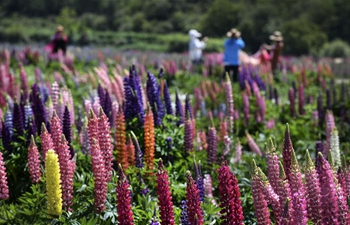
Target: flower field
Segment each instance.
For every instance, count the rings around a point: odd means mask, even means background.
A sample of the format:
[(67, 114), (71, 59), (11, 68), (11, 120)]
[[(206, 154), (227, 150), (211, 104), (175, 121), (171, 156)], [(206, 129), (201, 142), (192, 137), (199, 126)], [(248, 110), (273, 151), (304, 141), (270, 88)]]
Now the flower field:
[(42, 51), (29, 48), (18, 48), (13, 51), (4, 48), (0, 53), (0, 112), (1, 122), (0, 183), (0, 224), (78, 224), (163, 225), (180, 224), (184, 225), (217, 224), (312, 224), (337, 225), (350, 224), (348, 201), (350, 191), (349, 146), (350, 122), (350, 92), (346, 80), (337, 78), (328, 59), (316, 61), (310, 58), (283, 58), (283, 68), (274, 79), (265, 66), (255, 67), (243, 65), (238, 83), (231, 83), (229, 76), (222, 77), (221, 54), (207, 54), (204, 64), (199, 67), (190, 66), (185, 55), (127, 52), (115, 52), (106, 50), (78, 49), (67, 55), (48, 55)]

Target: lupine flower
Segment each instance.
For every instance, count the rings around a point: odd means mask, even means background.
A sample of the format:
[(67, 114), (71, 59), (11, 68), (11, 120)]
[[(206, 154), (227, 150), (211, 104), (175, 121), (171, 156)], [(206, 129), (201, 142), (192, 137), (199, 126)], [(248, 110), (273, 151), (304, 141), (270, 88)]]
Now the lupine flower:
[(53, 141), (51, 137), (51, 135), (47, 130), (45, 125), (43, 122), (40, 136), (41, 142), (41, 151), (44, 162), (45, 160), (47, 151), (50, 149), (54, 149), (54, 146)]
[(154, 124), (155, 126), (159, 126), (162, 124), (162, 120), (165, 114), (165, 110), (162, 102), (160, 98), (158, 85), (157, 81), (155, 77), (152, 73), (148, 72), (147, 89), (147, 96), (153, 113), (152, 116), (154, 116)]
[(290, 198), (287, 198), (287, 200), (285, 202), (283, 209), (281, 218), (279, 222), (280, 225), (289, 225), (290, 223), (291, 213), (290, 215), (291, 210), (290, 209), (291, 205)]
[[(105, 204), (107, 193), (107, 184), (104, 160), (98, 142), (95, 138), (92, 138), (91, 147), (92, 169), (94, 177), (94, 203), (95, 211), (100, 213), (104, 211), (106, 207), (105, 208)], [(123, 198), (124, 198), (128, 196), (123, 196)]]
[(13, 116), (11, 111), (8, 107), (5, 114), (4, 124), (5, 123), (3, 127), (6, 127), (9, 133), (9, 136), (12, 141), (14, 127), (13, 122)]
[(46, 121), (50, 121), (53, 115), (54, 108), (52, 102), (51, 98), (49, 95), (47, 102), (45, 103), (46, 115)]
[(329, 153), (331, 146), (331, 138), (332, 132), (335, 127), (334, 117), (332, 112), (327, 110), (325, 121), (326, 121), (326, 145), (324, 151), (325, 156), (327, 156)]
[(291, 87), (289, 90), (288, 99), (289, 97), (290, 107), (290, 111), (291, 117), (295, 117), (296, 116), (295, 103), (295, 89)]
[(133, 225), (134, 223), (132, 209), (132, 196), (131, 192), (129, 188), (130, 186), (121, 166), (119, 168), (119, 176), (116, 189), (117, 203), (118, 220), (118, 224), (125, 225)]
[(62, 135), (61, 141), (56, 151), (58, 155), (61, 174), (62, 195), (63, 205), (63, 209), (70, 211), (72, 210), (71, 207), (73, 203), (72, 201), (73, 197), (73, 182), (75, 166), (74, 162), (70, 160), (70, 154), (68, 141), (66, 140), (64, 135)]
[(337, 183), (336, 186), (336, 194), (338, 202), (338, 209), (339, 207), (338, 218), (339, 224), (349, 224), (350, 222), (350, 218), (349, 209), (347, 203), (347, 197), (343, 189), (339, 183)]
[[(121, 164), (124, 170), (128, 168), (130, 162), (130, 160), (128, 164), (128, 155), (130, 158), (130, 154), (128, 150), (127, 152), (126, 139), (126, 134), (125, 129), (126, 129), (124, 113), (120, 110), (119, 110), (116, 116), (115, 121), (115, 139), (117, 154), (117, 160), (118, 164)], [(130, 144), (133, 146), (132, 141), (129, 140), (129, 141), (128, 148)], [(132, 161), (133, 162), (135, 161), (135, 157)], [(134, 163), (130, 165), (135, 165), (135, 163)]]
[(242, 160), (242, 146), (239, 140), (237, 140), (235, 146), (235, 155), (233, 161), (236, 163), (240, 163)]
[(199, 161), (198, 165), (195, 161), (194, 163), (194, 167), (196, 175), (195, 181), (198, 189), (199, 191), (200, 199), (203, 203), (205, 195), (204, 190), (204, 183), (203, 178), (201, 172), (201, 165)]
[(288, 180), (290, 180), (290, 175), (292, 159), (292, 151), (293, 147), (292, 142), (290, 137), (289, 126), (287, 123), (286, 126), (284, 138), (282, 154), (283, 156), (283, 164), (284, 170), (286, 174)]
[[(113, 151), (112, 138), (110, 132), (110, 124), (107, 117), (102, 108), (100, 108), (100, 115), (98, 119), (98, 136), (101, 153), (104, 160), (106, 176), (107, 181), (110, 181), (110, 179), (112, 171)], [(124, 141), (124, 145), (125, 147), (125, 143)]]
[(182, 200), (181, 202), (181, 206), (180, 207), (182, 211), (181, 210), (180, 225), (190, 225), (189, 221), (188, 220), (188, 216), (187, 209), (186, 200)]
[(226, 118), (228, 119), (229, 131), (231, 132), (233, 131), (234, 119), (234, 104), (232, 92), (232, 86), (229, 75), (227, 73), (226, 76), (226, 80), (224, 84), (224, 86), (226, 97), (226, 106), (227, 104), (226, 113)]
[(61, 142), (62, 134), (63, 134), (62, 130), (62, 126), (59, 118), (55, 111), (54, 112), (53, 117), (52, 117), (50, 125), (51, 125), (51, 135), (54, 146), (54, 150), (56, 151), (57, 154), (57, 149), (58, 149)]
[(340, 151), (339, 144), (339, 140), (338, 131), (336, 127), (334, 127), (331, 133), (330, 144), (330, 148), (333, 159), (333, 162), (334, 164), (337, 168), (341, 166)]
[(346, 175), (341, 167), (340, 166), (337, 172), (337, 177), (338, 183), (341, 187), (346, 197), (347, 196), (348, 196), (347, 192), (346, 181)]
[(87, 121), (85, 121), (80, 134), (80, 140), (82, 147), (82, 152), (87, 155), (90, 155), (90, 149), (89, 136), (88, 132)]
[(74, 151), (72, 145), (71, 147), (72, 131), (71, 126), (70, 113), (67, 106), (65, 106), (65, 111), (64, 111), (62, 127), (62, 131), (65, 136), (69, 146), (70, 154), (70, 158), (73, 158), (74, 156)]
[(104, 110), (105, 100), (106, 92), (104, 88), (102, 87), (100, 83), (99, 82), (97, 89), (97, 94), (99, 98), (100, 102), (100, 104)]
[(41, 125), (42, 123), (46, 123), (46, 114), (45, 107), (43, 103), (42, 99), (39, 93), (40, 92), (34, 92), (34, 96), (32, 108), (33, 108), (35, 118), (36, 126), (38, 128), (38, 132), (40, 135), (41, 131)]
[(217, 140), (216, 131), (215, 127), (210, 127), (208, 131), (207, 139), (208, 145), (207, 152), (208, 164), (211, 165), (217, 161)]
[(168, 158), (168, 159), (172, 164), (173, 162), (173, 141), (171, 137), (169, 137), (171, 136), (167, 137), (165, 141), (166, 141), (166, 147)]
[(243, 111), (245, 124), (247, 127), (248, 123), (249, 125), (250, 113), (249, 98), (246, 92), (244, 91), (242, 92), (243, 106)]
[(34, 115), (33, 112), (32, 108), (28, 101), (27, 101), (25, 105), (24, 106), (24, 127), (27, 131), (29, 125), (30, 119), (33, 118)]
[(299, 84), (298, 91), (298, 105), (299, 113), (300, 115), (304, 115), (305, 113), (304, 104), (305, 106), (305, 97), (304, 88), (302, 84)]
[(193, 124), (190, 118), (187, 118), (185, 122), (184, 129), (184, 143), (185, 153), (188, 154), (189, 152), (193, 151)]
[(149, 171), (153, 171), (154, 167), (155, 144), (154, 124), (154, 120), (153, 114), (151, 110), (148, 110), (145, 116), (144, 131), (144, 143), (145, 161), (147, 166), (147, 170)]
[(331, 109), (331, 94), (329, 89), (327, 89), (326, 92), (326, 109), (329, 110)]
[(93, 111), (93, 110), (90, 109), (89, 117), (88, 122), (88, 129), (89, 139), (89, 143), (92, 144), (92, 140), (95, 139), (97, 143), (95, 144), (99, 145), (98, 136), (99, 136), (98, 131), (98, 127), (99, 127), (98, 123), (98, 119)]
[(6, 169), (2, 152), (0, 152), (0, 199), (3, 200), (9, 198), (9, 190), (8, 186), (7, 177)]
[(170, 96), (170, 93), (166, 82), (164, 82), (164, 87), (163, 92), (165, 108), (166, 108), (166, 113), (169, 115), (173, 115), (173, 111), (172, 104)]
[(319, 166), (317, 170), (319, 177), (321, 192), (321, 208), (322, 224), (337, 225), (339, 224), (338, 219), (338, 213), (339, 211), (337, 199), (336, 186), (334, 182), (334, 179), (331, 167), (327, 161), (323, 156), (322, 153), (318, 153), (319, 155)]
[(218, 170), (218, 174), (219, 184), (218, 183), (219, 191), (220, 202), (221, 212), (220, 210), (221, 216), (222, 224), (233, 225), (238, 224), (243, 224), (243, 218), (244, 220), (243, 213), (241, 203), (240, 194), (240, 190), (238, 186), (238, 181), (235, 175), (231, 171), (226, 162), (224, 162)]
[(325, 114), (324, 116), (323, 106), (323, 102), (322, 104), (323, 100), (322, 95), (319, 95), (317, 99), (317, 108), (319, 119), (319, 126), (321, 126), (324, 120)]
[(110, 126), (112, 126), (113, 113), (112, 111), (113, 105), (111, 97), (108, 91), (106, 91), (105, 99), (104, 101), (103, 110), (107, 116), (109, 120)]
[[(263, 96), (259, 96), (256, 100), (256, 101), (258, 108), (258, 112), (257, 112), (259, 116), (260, 119), (261, 117), (261, 121), (263, 121), (265, 117), (266, 111), (266, 105), (265, 98)], [(256, 121), (260, 122), (259, 119)]]
[(319, 154), (318, 154), (319, 152), (323, 154), (324, 154), (324, 149), (322, 141), (318, 140), (320, 141), (316, 141), (315, 148), (315, 165), (317, 169), (319, 166)]
[(153, 218), (151, 219), (150, 224), (151, 225), (162, 225), (158, 222), (156, 210), (155, 208)]
[(161, 224), (164, 225), (170, 225), (175, 224), (174, 217), (172, 198), (170, 190), (170, 187), (169, 180), (167, 172), (164, 168), (164, 166), (162, 160), (160, 159), (158, 166), (158, 171), (156, 175), (157, 177), (157, 192), (160, 210), (160, 216)]
[(256, 165), (254, 160), (253, 159), (254, 170), (252, 174), (251, 183), (252, 192), (254, 208), (255, 216), (259, 225), (269, 225), (271, 224), (270, 215), (266, 199), (265, 199), (263, 191), (263, 187), (262, 183), (261, 178), (259, 175), (257, 166)]
[(22, 93), (23, 92), (24, 100), (25, 102), (28, 98), (28, 93), (29, 95), (28, 86), (27, 75), (22, 64), (20, 64), (20, 73), (21, 89)]
[(308, 217), (312, 220), (314, 224), (321, 224), (321, 191), (317, 172), (309, 154), (308, 149), (306, 155), (306, 159), (305, 182), (306, 195), (307, 205)]
[(34, 138), (35, 137), (31, 136), (31, 140), (30, 145), (28, 149), (28, 165), (30, 176), (32, 183), (37, 183), (40, 181), (41, 177), (40, 165), (40, 161), (38, 149), (35, 143)]
[(189, 95), (187, 93), (185, 100), (185, 115), (188, 115), (191, 120), (193, 119), (193, 113), (192, 109)]
[(187, 204), (187, 210), (189, 223), (192, 224), (202, 225), (204, 224), (203, 215), (203, 211), (202, 213), (200, 198), (198, 189), (189, 171), (187, 171), (187, 187), (186, 191), (187, 191), (186, 197), (187, 201), (186, 206)]
[(183, 107), (178, 95), (178, 93), (176, 90), (176, 101), (175, 99), (176, 106), (175, 104), (176, 108), (176, 114), (174, 114), (178, 117), (179, 121), (177, 123), (178, 127), (179, 126), (184, 123)]
[[(34, 121), (31, 121), (29, 124), (26, 135), (27, 140), (26, 144), (28, 145), (26, 146), (29, 146), (31, 137), (33, 135), (34, 138), (36, 138), (36, 129)], [(35, 119), (32, 116), (31, 120)]]
[(135, 166), (138, 168), (143, 168), (144, 164), (143, 159), (143, 154), (140, 148), (139, 143), (134, 133), (132, 131), (131, 133), (133, 138), (133, 142), (135, 147)]
[(62, 214), (62, 197), (60, 172), (59, 164), (58, 159), (58, 155), (51, 149), (47, 152), (45, 164), (46, 184), (47, 201), (48, 213), (51, 215), (58, 215), (58, 216)]
[(128, 162), (129, 165), (133, 165), (134, 167), (135, 163), (135, 148), (132, 140), (130, 136), (129, 136), (126, 146), (126, 150)]
[(51, 89), (51, 95), (52, 103), (55, 111), (59, 110), (57, 108), (58, 100), (60, 95), (60, 91), (58, 83), (56, 81), (52, 84)]
[(14, 135), (15, 141), (19, 141), (20, 140), (19, 137), (24, 135), (24, 126), (23, 115), (22, 110), (20, 106), (16, 101), (14, 104), (13, 117), (13, 121)]
[(262, 153), (259, 147), (251, 136), (247, 131), (246, 133), (247, 141), (250, 148), (254, 153), (260, 156), (262, 156)]
[(204, 185), (204, 193), (207, 198), (211, 200), (210, 201), (213, 205), (217, 206), (217, 204), (213, 196), (212, 180), (210, 174), (205, 174), (204, 177), (203, 181)]

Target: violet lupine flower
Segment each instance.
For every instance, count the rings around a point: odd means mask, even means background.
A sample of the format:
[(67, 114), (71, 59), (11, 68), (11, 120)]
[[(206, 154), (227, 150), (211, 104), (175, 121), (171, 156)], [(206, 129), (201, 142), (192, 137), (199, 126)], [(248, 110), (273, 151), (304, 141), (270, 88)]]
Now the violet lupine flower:
[(236, 177), (232, 172), (225, 161), (218, 170), (218, 174), (219, 184), (218, 183), (219, 191), (220, 202), (221, 212), (220, 210), (221, 216), (222, 224), (231, 225), (239, 225), (243, 224), (243, 220), (244, 218), (241, 203), (240, 194), (240, 190), (238, 185), (238, 181)]
[(200, 161), (197, 165), (196, 162), (194, 162), (194, 167), (196, 175), (196, 179), (195, 181), (198, 189), (199, 191), (200, 199), (203, 203), (205, 195), (204, 190), (204, 183), (203, 178), (201, 172), (201, 166)]
[(319, 125), (320, 127), (323, 123), (325, 115), (324, 116), (323, 105), (323, 100), (322, 95), (319, 95), (317, 99), (317, 108), (319, 119)]
[(65, 109), (63, 117), (63, 123), (62, 130), (63, 134), (64, 134), (69, 146), (70, 154), (70, 159), (72, 159), (73, 158), (75, 153), (74, 152), (73, 148), (71, 144), (72, 135), (71, 122), (70, 117), (70, 113), (67, 106), (65, 106)]
[(217, 159), (217, 138), (216, 131), (215, 127), (210, 127), (208, 131), (207, 138), (208, 147), (207, 148), (207, 155), (208, 163), (211, 167), (212, 165), (212, 164), (216, 163)]
[(260, 156), (262, 156), (262, 153), (259, 147), (251, 136), (247, 131), (246, 134), (246, 135), (249, 148), (256, 154)]
[(181, 203), (181, 207), (180, 205), (181, 210), (180, 225), (190, 225), (188, 218), (187, 208), (186, 201), (186, 200), (182, 200)]
[(326, 115), (326, 119), (325, 117), (326, 123), (326, 145), (324, 151), (324, 155), (327, 157), (330, 151), (331, 145), (331, 137), (332, 131), (335, 127), (334, 117), (332, 111), (327, 110)]
[(188, 219), (190, 224), (203, 225), (204, 223), (203, 216), (203, 212), (201, 207), (201, 203), (198, 189), (189, 171), (187, 171), (187, 183), (186, 194), (187, 204), (186, 202), (187, 207)]
[(106, 92), (104, 88), (102, 87), (100, 83), (99, 82), (97, 89), (97, 94), (100, 100), (100, 104), (104, 110), (105, 100)]
[[(104, 211), (106, 207), (105, 204), (107, 193), (107, 184), (104, 160), (98, 143), (98, 139), (92, 138), (91, 145), (91, 149), (92, 169), (94, 177), (94, 203), (95, 211), (100, 213)], [(123, 199), (127, 199), (127, 194), (126, 196), (123, 195)], [(119, 184), (117, 187), (117, 198), (119, 189), (118, 188)], [(120, 214), (119, 215), (118, 219), (122, 214), (124, 213)], [(118, 204), (120, 200), (118, 197)], [(128, 196), (130, 196), (129, 192)], [(125, 207), (124, 210), (126, 209)]]
[(292, 148), (292, 158), (290, 175), (290, 179), (289, 179), (292, 196), (292, 202), (293, 206), (292, 219), (293, 220), (295, 224), (306, 224), (308, 219), (307, 216), (306, 201), (305, 194), (305, 190), (302, 179), (302, 175), (300, 171), (297, 159), (294, 151)]
[(15, 141), (19, 141), (20, 139), (19, 137), (24, 135), (24, 126), (23, 115), (22, 110), (20, 106), (16, 101), (14, 104), (13, 117), (13, 121), (14, 135), (14, 139)]
[(295, 117), (296, 116), (295, 101), (295, 92), (294, 88), (291, 87), (289, 90), (288, 96), (290, 104), (290, 111), (291, 117)]
[(51, 125), (51, 135), (54, 146), (54, 149), (57, 154), (58, 154), (57, 151), (61, 142), (63, 132), (62, 131), (62, 126), (59, 118), (55, 111), (54, 110), (53, 118), (52, 116), (50, 127)]
[(37, 183), (40, 181), (41, 177), (40, 165), (40, 161), (38, 149), (36, 145), (34, 140), (34, 136), (31, 136), (31, 141), (28, 150), (28, 165), (31, 181), (33, 183)]
[(306, 150), (306, 160), (305, 181), (305, 187), (306, 193), (307, 207), (308, 217), (311, 219), (314, 224), (321, 224), (321, 191), (317, 172), (309, 154), (308, 150)]
[(54, 149), (54, 146), (53, 141), (51, 135), (47, 130), (45, 125), (43, 122), (40, 136), (41, 142), (41, 152), (44, 163), (46, 159), (46, 154), (48, 150), (53, 149)]
[(147, 94), (148, 100), (152, 109), (153, 114), (154, 118), (154, 124), (155, 126), (159, 126), (162, 124), (162, 120), (165, 114), (165, 112), (163, 104), (160, 98), (159, 90), (157, 81), (155, 77), (152, 73), (148, 72), (147, 89)]
[(118, 169), (119, 176), (116, 189), (117, 203), (118, 220), (118, 224), (125, 225), (134, 225), (134, 222), (132, 208), (132, 194), (129, 187), (130, 187), (129, 183), (126, 176), (125, 175), (120, 165)]
[(9, 190), (8, 186), (7, 177), (6, 169), (4, 161), (2, 152), (0, 150), (0, 199), (3, 200), (9, 198)]
[(112, 124), (113, 118), (113, 105), (111, 97), (108, 91), (106, 89), (105, 102), (104, 100), (103, 110), (107, 116), (108, 118), (108, 120), (110, 124), (111, 127), (113, 123)]
[(4, 120), (5, 126), (9, 132), (9, 135), (12, 141), (14, 130), (13, 132), (14, 128), (13, 115), (10, 109), (8, 107), (5, 114), (5, 118)]
[(136, 85), (133, 84), (134, 80), (131, 79), (131, 76), (129, 77), (126, 76), (124, 79), (124, 83), (125, 101), (125, 109), (124, 113), (126, 121), (131, 121), (135, 118), (138, 118), (138, 121), (140, 125), (142, 125), (144, 121), (144, 113), (143, 108), (142, 99), (139, 99), (138, 91), (137, 93), (135, 89), (132, 88)]
[(110, 132), (110, 125), (107, 117), (103, 111), (102, 107), (100, 110), (100, 115), (98, 119), (98, 136), (101, 153), (104, 159), (106, 176), (107, 181), (110, 181), (111, 173), (112, 172), (113, 150), (112, 140)]
[(178, 95), (178, 93), (176, 90), (176, 101), (175, 99), (176, 106), (175, 104), (176, 108), (176, 114), (174, 114), (178, 117), (179, 121), (177, 123), (178, 127), (179, 126), (184, 123), (183, 107)]
[(42, 99), (43, 97), (41, 96), (38, 88), (37, 85), (33, 85), (32, 90), (32, 107), (34, 114), (36, 125), (36, 126), (38, 129), (38, 134), (42, 133), (41, 132), (41, 125), (42, 123), (46, 123), (46, 112), (44, 104)]
[(157, 177), (157, 192), (160, 210), (160, 215), (161, 225), (174, 225), (175, 223), (174, 219), (174, 215), (172, 199), (170, 188), (169, 180), (167, 172), (164, 168), (164, 166), (162, 160), (160, 159), (158, 167), (158, 171), (156, 175)]
[(250, 114), (250, 110), (249, 97), (246, 92), (247, 91), (243, 91), (242, 94), (243, 106), (243, 110), (245, 125), (248, 126), (249, 124)]
[(286, 174), (288, 180), (290, 180), (291, 167), (292, 161), (292, 153), (293, 147), (292, 142), (290, 136), (289, 126), (287, 122), (286, 126), (284, 138), (282, 154), (283, 158), (283, 164), (284, 170)]
[(184, 142), (185, 154), (188, 155), (189, 153), (189, 152), (193, 151), (193, 124), (192, 122), (188, 117), (185, 122), (184, 129)]
[(226, 106), (227, 104), (226, 111), (226, 118), (228, 119), (229, 131), (230, 133), (233, 132), (234, 120), (235, 119), (234, 114), (235, 113), (234, 106), (234, 102), (232, 92), (232, 86), (230, 78), (228, 74), (226, 74), (226, 80), (224, 84), (225, 93), (226, 97)]
[(160, 68), (158, 75), (158, 77), (159, 79), (163, 77), (164, 76), (164, 72), (163, 68)]
[(188, 115), (191, 120), (193, 119), (193, 113), (192, 109), (189, 95), (187, 93), (185, 100), (185, 114), (187, 117)]
[(331, 109), (331, 94), (329, 89), (327, 89), (326, 92), (326, 109), (329, 110)]
[[(127, 80), (125, 78), (124, 81), (124, 90), (128, 88), (131, 95), (130, 97), (129, 95), (129, 100), (131, 100), (131, 106), (134, 107), (133, 113), (131, 119), (131, 120), (136, 117), (139, 119), (139, 123), (143, 125), (144, 119), (144, 115), (143, 98), (141, 84), (140, 79), (134, 65), (130, 68), (129, 77)], [(126, 117), (127, 121), (130, 118)], [(128, 81), (128, 83), (125, 82), (126, 81)], [(125, 95), (126, 97), (126, 92)]]
[(336, 187), (332, 170), (327, 160), (323, 157), (322, 153), (318, 153), (319, 157), (319, 166), (316, 171), (318, 172), (321, 191), (321, 208), (322, 224), (333, 225), (339, 225), (338, 216), (339, 210), (337, 198)]
[(315, 167), (318, 168), (319, 166), (319, 154), (317, 153), (321, 153), (324, 154), (324, 148), (323, 144), (321, 140), (317, 141), (316, 140), (315, 147)]
[(252, 192), (254, 208), (255, 216), (259, 225), (269, 225), (271, 224), (270, 215), (267, 202), (264, 195), (263, 191), (263, 187), (261, 179), (259, 175), (258, 169), (254, 160), (253, 161), (254, 169), (252, 174), (251, 183)]
[(132, 131), (131, 133), (133, 138), (133, 142), (135, 149), (135, 166), (138, 168), (143, 168), (144, 164), (143, 159), (143, 154), (140, 147), (139, 143), (134, 133)]
[(170, 93), (166, 82), (164, 82), (164, 87), (163, 91), (164, 101), (166, 112), (169, 115), (173, 115), (173, 111), (172, 104), (170, 96)]
[(31, 118), (34, 116), (32, 108), (28, 101), (27, 101), (25, 105), (24, 106), (24, 129), (26, 129), (27, 131), (29, 124), (30, 117)]

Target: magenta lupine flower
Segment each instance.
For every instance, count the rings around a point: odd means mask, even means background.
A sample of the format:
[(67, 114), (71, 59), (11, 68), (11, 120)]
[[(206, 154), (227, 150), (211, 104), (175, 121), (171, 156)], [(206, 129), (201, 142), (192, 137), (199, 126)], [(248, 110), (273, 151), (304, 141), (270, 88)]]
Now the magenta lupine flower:
[(89, 117), (88, 122), (88, 129), (89, 139), (89, 143), (92, 143), (92, 140), (95, 139), (96, 139), (97, 145), (99, 145), (98, 136), (99, 138), (98, 130), (99, 126), (98, 119), (96, 116), (96, 115), (92, 109), (90, 109)]
[(117, 203), (118, 220), (118, 224), (125, 225), (134, 225), (133, 215), (132, 208), (132, 198), (131, 200), (132, 194), (130, 190), (130, 185), (120, 165), (119, 167), (119, 176), (116, 189)]
[(295, 103), (295, 91), (293, 87), (292, 86), (289, 90), (288, 96), (290, 104), (290, 111), (291, 117), (295, 117), (296, 116)]
[(50, 133), (48, 132), (44, 123), (42, 123), (42, 127), (40, 136), (41, 142), (41, 152), (43, 160), (45, 163), (46, 155), (47, 151), (50, 149), (54, 149), (54, 146), (52, 138)]
[(274, 129), (275, 125), (275, 121), (273, 117), (271, 120), (270, 118), (270, 120), (266, 122), (266, 128), (270, 130)]
[(170, 190), (170, 185), (168, 176), (167, 172), (164, 168), (164, 166), (162, 161), (160, 158), (158, 169), (158, 171), (156, 175), (157, 177), (157, 192), (159, 204), (161, 225), (175, 225), (172, 198)]
[(290, 211), (291, 213), (290, 208), (291, 206), (290, 201), (291, 203), (290, 198), (287, 198), (283, 207), (282, 214), (281, 218), (279, 222), (279, 225), (290, 225), (290, 220), (291, 216)]
[[(105, 204), (107, 193), (107, 184), (104, 160), (98, 142), (98, 140), (94, 138), (93, 137), (91, 143), (91, 147), (92, 169), (94, 177), (94, 201), (95, 211), (100, 213), (104, 211), (106, 207), (105, 208)], [(128, 197), (123, 195), (123, 199), (124, 198)], [(118, 187), (117, 189), (117, 194), (118, 192)]]
[(208, 145), (207, 150), (207, 156), (208, 164), (211, 165), (217, 161), (217, 140), (216, 131), (215, 127), (210, 127), (208, 131), (207, 140)]
[(347, 203), (347, 197), (344, 192), (340, 184), (338, 184), (340, 183), (336, 184), (336, 192), (338, 203), (339, 212), (338, 213), (338, 218), (339, 224), (350, 224), (350, 218), (349, 209)]
[(262, 156), (262, 153), (259, 147), (248, 132), (246, 132), (247, 141), (250, 148), (254, 153), (260, 156)]
[(324, 151), (324, 155), (327, 156), (328, 156), (330, 150), (331, 144), (331, 138), (332, 130), (333, 130), (335, 126), (334, 117), (332, 111), (327, 110), (326, 117), (325, 116), (326, 126), (326, 145)]
[(53, 116), (51, 120), (50, 126), (51, 130), (51, 135), (54, 146), (54, 150), (58, 155), (57, 150), (58, 149), (61, 142), (63, 132), (62, 129), (62, 125), (60, 121), (60, 119), (56, 113), (56, 111), (54, 111)]
[(219, 184), (218, 183), (219, 191), (220, 202), (221, 212), (220, 210), (221, 216), (221, 220), (222, 220), (221, 224), (234, 225), (239, 225), (243, 224), (243, 218), (244, 220), (242, 209), (240, 195), (240, 190), (238, 186), (238, 181), (236, 177), (232, 172), (225, 161), (218, 170), (218, 174)]
[(308, 149), (306, 155), (306, 159), (305, 182), (306, 195), (307, 205), (308, 217), (311, 219), (314, 224), (321, 224), (321, 191), (317, 172), (309, 154)]
[(266, 105), (265, 98), (262, 96), (260, 96), (260, 97), (256, 99), (256, 103), (258, 107), (258, 114), (260, 115), (261, 119), (262, 122), (265, 118), (266, 110)]
[(100, 110), (100, 115), (98, 119), (98, 124), (99, 128), (98, 133), (99, 143), (102, 155), (104, 159), (105, 163), (105, 167), (106, 177), (107, 181), (110, 181), (111, 173), (112, 172), (113, 150), (112, 140), (110, 132), (110, 124), (107, 117), (103, 111), (102, 107)]
[(193, 151), (193, 123), (191, 119), (189, 118), (187, 118), (185, 122), (184, 129), (184, 141), (185, 153), (187, 154), (192, 151)]
[(226, 75), (226, 81), (224, 82), (224, 86), (226, 97), (226, 118), (228, 119), (229, 131), (229, 132), (233, 132), (234, 120), (234, 102), (232, 92), (232, 86), (229, 75), (227, 73)]
[(305, 97), (304, 88), (302, 84), (299, 84), (298, 91), (298, 105), (299, 113), (300, 115), (304, 115), (305, 113), (304, 104), (305, 106)]
[(326, 225), (339, 225), (338, 216), (339, 210), (337, 198), (336, 187), (332, 170), (327, 160), (323, 157), (322, 153), (319, 153), (319, 166), (317, 171), (319, 175), (319, 179), (321, 191), (321, 199), (322, 223)]
[(293, 211), (291, 215), (292, 215), (292, 219), (294, 224), (306, 224), (308, 220), (307, 215), (305, 192), (305, 191), (302, 179), (302, 175), (300, 171), (297, 159), (294, 151), (292, 148), (292, 161), (291, 166), (290, 181), (289, 179), (292, 196)]
[(286, 126), (284, 138), (282, 154), (283, 158), (283, 164), (284, 170), (286, 174), (288, 180), (290, 180), (291, 167), (292, 159), (292, 153), (293, 147), (292, 142), (290, 136), (289, 126), (287, 123)]
[(9, 190), (8, 186), (7, 177), (6, 169), (4, 161), (2, 152), (0, 150), (0, 199), (5, 199), (9, 198)]
[[(280, 176), (280, 180), (281, 182), (279, 186), (277, 191), (276, 191), (280, 198), (280, 203), (281, 207), (283, 207), (283, 203), (286, 203), (288, 199), (288, 218), (284, 218), (284, 221), (288, 221), (287, 220), (291, 221), (292, 217), (292, 215), (291, 217), (293, 211), (292, 202), (290, 201), (292, 197), (291, 192), (290, 186), (285, 174), (283, 166), (281, 162), (279, 162), (279, 166), (280, 172), (279, 171)], [(283, 211), (283, 213), (282, 217), (284, 217), (286, 216), (284, 211), (283, 210), (286, 208), (281, 208), (281, 211)]]
[(246, 92), (247, 91), (243, 91), (242, 93), (243, 107), (243, 111), (245, 124), (246, 126), (249, 125), (250, 113), (249, 97)]
[(252, 192), (254, 208), (255, 216), (259, 225), (269, 225), (271, 224), (270, 215), (266, 199), (265, 198), (263, 192), (263, 187), (261, 179), (259, 175), (257, 166), (256, 165), (254, 160), (253, 159), (254, 169), (254, 170), (252, 174), (251, 183)]
[(187, 191), (186, 195), (187, 203), (186, 202), (187, 207), (188, 219), (190, 223), (190, 224), (203, 225), (204, 223), (203, 217), (203, 213), (201, 207), (201, 203), (199, 193), (199, 191), (189, 171), (187, 171), (187, 187), (186, 191)]
[(236, 163), (240, 163), (242, 160), (242, 146), (239, 140), (237, 140), (235, 146), (235, 151), (234, 162)]
[(40, 165), (40, 161), (38, 149), (35, 143), (33, 135), (31, 137), (31, 141), (28, 150), (28, 165), (30, 176), (32, 183), (37, 183), (40, 181), (41, 177)]
[(341, 167), (340, 166), (337, 172), (337, 179), (339, 184), (343, 190), (344, 194), (347, 196), (348, 196), (347, 192), (346, 181), (346, 175)]
[(62, 197), (62, 203), (63, 209), (67, 210), (68, 211), (72, 211), (71, 207), (73, 203), (72, 201), (73, 197), (73, 179), (74, 177), (75, 163), (69, 159), (71, 158), (69, 148), (68, 141), (66, 140), (64, 135), (62, 135), (60, 144), (56, 150), (56, 151), (58, 155), (59, 162), (61, 175)]
[(315, 127), (318, 127), (319, 123), (319, 115), (317, 110), (315, 110), (314, 112), (313, 110), (312, 116), (312, 120), (313, 122)]

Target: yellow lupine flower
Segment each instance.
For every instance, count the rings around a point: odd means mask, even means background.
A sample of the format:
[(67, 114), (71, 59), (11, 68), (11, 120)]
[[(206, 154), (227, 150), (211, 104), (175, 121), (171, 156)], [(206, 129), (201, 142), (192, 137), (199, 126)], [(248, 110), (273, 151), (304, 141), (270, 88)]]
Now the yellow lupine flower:
[(45, 166), (46, 180), (46, 185), (47, 199), (48, 203), (47, 205), (48, 209), (48, 213), (51, 215), (61, 215), (62, 213), (62, 194), (60, 182), (60, 169), (58, 159), (58, 155), (51, 149), (47, 151), (46, 158)]

